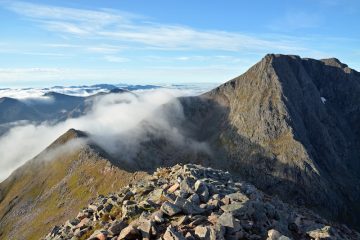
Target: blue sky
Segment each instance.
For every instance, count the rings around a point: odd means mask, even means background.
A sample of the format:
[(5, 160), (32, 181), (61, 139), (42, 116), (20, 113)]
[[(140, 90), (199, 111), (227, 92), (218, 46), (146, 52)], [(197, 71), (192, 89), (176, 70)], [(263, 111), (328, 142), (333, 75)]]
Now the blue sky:
[(63, 0), (43, 1), (0, 1), (0, 87), (15, 87), (90, 84), (95, 83), (163, 83), (224, 82), (242, 73), (268, 53), (296, 54), (305, 57), (319, 58), (336, 57), (353, 68), (360, 70), (360, 32), (358, 28), (360, 21), (360, 1), (352, 0), (282, 0), (264, 1), (257, 0), (247, 1), (225, 0), (219, 1), (199, 0), (195, 1), (185, 0), (119, 0), (109, 1), (87, 0), (67, 1)]

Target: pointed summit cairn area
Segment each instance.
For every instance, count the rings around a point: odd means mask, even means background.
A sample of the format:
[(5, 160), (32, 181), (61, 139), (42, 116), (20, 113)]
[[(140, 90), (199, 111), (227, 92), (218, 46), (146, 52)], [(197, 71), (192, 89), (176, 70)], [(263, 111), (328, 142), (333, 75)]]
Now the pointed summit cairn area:
[(160, 168), (153, 175), (122, 188), (119, 192), (106, 195), (100, 195), (96, 200), (86, 207), (73, 219), (66, 221), (64, 225), (54, 227), (52, 231), (45, 237), (46, 240), (65, 239), (118, 239), (161, 239), (166, 240), (207, 239), (211, 240), (222, 239), (280, 239), (284, 240), (295, 239), (360, 239), (360, 234), (349, 229), (343, 225), (334, 225), (308, 210), (297, 208), (271, 197), (256, 189), (253, 185), (235, 179), (227, 172), (188, 164), (183, 166), (177, 165), (171, 168)]

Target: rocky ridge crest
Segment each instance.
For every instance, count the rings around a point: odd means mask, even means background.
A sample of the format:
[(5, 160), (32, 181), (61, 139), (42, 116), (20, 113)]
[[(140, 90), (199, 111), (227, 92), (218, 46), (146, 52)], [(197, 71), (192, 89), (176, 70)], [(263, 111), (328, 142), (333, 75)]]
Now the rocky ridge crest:
[(151, 176), (143, 180), (127, 186), (118, 192), (105, 196), (99, 195), (97, 199), (79, 212), (76, 218), (69, 220), (62, 226), (56, 226), (44, 239), (48, 240), (63, 239), (82, 239), (101, 240), (110, 239), (114, 240), (127, 239), (158, 239), (171, 240), (194, 239), (282, 239), (360, 239), (360, 234), (342, 225), (333, 224), (306, 209), (292, 206), (269, 196), (258, 190), (252, 185), (234, 178), (230, 173), (196, 165), (188, 164), (183, 166), (179, 165), (169, 168), (160, 168)]

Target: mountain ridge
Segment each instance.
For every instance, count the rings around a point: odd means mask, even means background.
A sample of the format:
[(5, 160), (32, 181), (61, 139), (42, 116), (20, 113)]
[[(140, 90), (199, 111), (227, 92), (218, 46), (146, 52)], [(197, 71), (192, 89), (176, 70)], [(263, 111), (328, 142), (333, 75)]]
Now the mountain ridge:
[[(115, 190), (127, 184), (134, 179), (139, 179), (146, 174), (140, 172), (134, 173), (128, 172), (114, 166), (111, 161), (104, 156), (101, 148), (86, 140), (88, 135), (81, 131), (70, 129), (56, 140), (46, 149), (33, 159), (29, 161), (15, 171), (4, 181), (0, 185), (0, 238), (5, 239), (38, 239), (48, 231), (55, 224), (59, 224), (70, 214), (74, 214), (76, 210), (82, 205), (98, 194), (105, 194)], [(28, 226), (31, 221), (31, 227)]]
[[(167, 165), (167, 159), (183, 159), (183, 162), (192, 162), (232, 171), (266, 192), (280, 196), (283, 200), (306, 206), (328, 218), (348, 223), (357, 227), (359, 207), (359, 180), (360, 132), (358, 124), (360, 120), (360, 74), (340, 64), (335, 60), (325, 60), (305, 59), (295, 56), (269, 54), (243, 74), (200, 96), (178, 98), (184, 110), (184, 119), (177, 120), (172, 126), (180, 130), (184, 136), (197, 141), (207, 143), (212, 152), (201, 159), (196, 158), (200, 155), (178, 157), (179, 148), (163, 138), (143, 142), (144, 147), (140, 150), (142, 159), (137, 159), (141, 163), (150, 161), (155, 166)], [(159, 155), (152, 157), (149, 152), (167, 152), (163, 158)], [(171, 103), (168, 110), (171, 116)]]

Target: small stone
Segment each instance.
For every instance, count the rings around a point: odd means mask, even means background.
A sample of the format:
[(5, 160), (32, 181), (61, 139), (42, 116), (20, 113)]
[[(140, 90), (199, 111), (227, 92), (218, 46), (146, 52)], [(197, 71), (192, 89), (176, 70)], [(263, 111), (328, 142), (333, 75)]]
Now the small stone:
[(244, 213), (249, 213), (249, 210), (247, 206), (244, 205), (246, 204), (235, 202), (230, 204), (221, 206), (221, 209), (225, 212), (230, 212), (235, 216), (240, 216), (246, 214)]
[(150, 220), (142, 218), (137, 221), (137, 228), (140, 232), (143, 240), (150, 240), (151, 230), (153, 224)]
[(138, 214), (140, 211), (137, 206), (134, 202), (124, 201), (124, 205), (122, 207), (122, 215), (123, 219), (126, 218), (130, 218)]
[(272, 230), (269, 230), (267, 234), (268, 234), (267, 240), (289, 240), (291, 239), (283, 235), (278, 231), (274, 229), (270, 229)]
[(206, 185), (206, 184), (199, 180), (198, 179), (195, 183), (195, 191), (199, 196), (201, 201), (203, 202), (207, 202), (209, 198), (209, 191)]
[(228, 205), (230, 204), (231, 199), (228, 197), (224, 197), (221, 201), (223, 204)]
[(159, 189), (156, 189), (150, 193), (149, 194), (148, 199), (153, 202), (155, 203), (159, 203), (161, 201), (162, 193), (163, 195), (163, 190), (161, 188), (157, 188)]
[(105, 205), (104, 210), (105, 212), (109, 213), (113, 207), (113, 205), (109, 203), (110, 204)]
[(137, 239), (141, 237), (141, 235), (139, 231), (131, 225), (129, 225), (121, 231), (119, 236), (118, 239), (118, 240), (129, 239)]
[(51, 236), (56, 236), (59, 232), (61, 229), (59, 226), (56, 226), (51, 230), (50, 235)]
[(174, 192), (179, 188), (180, 184), (178, 183), (176, 183), (170, 187), (167, 191), (170, 193), (173, 193)]
[(178, 220), (172, 223), (174, 226), (180, 226), (185, 224), (189, 221), (189, 217), (186, 215), (180, 217), (177, 219)]
[(187, 232), (185, 236), (186, 240), (196, 240), (194, 236), (189, 232)]
[(127, 228), (127, 223), (126, 223), (123, 221), (116, 221), (112, 223), (108, 230), (112, 235), (118, 235), (126, 226)]
[(83, 218), (76, 226), (76, 228), (83, 228), (83, 227), (88, 225), (90, 223), (90, 219), (88, 218)]
[(199, 195), (195, 193), (196, 194), (193, 194), (189, 197), (186, 199), (194, 204), (199, 205), (200, 203), (200, 199)]
[(166, 231), (164, 235), (163, 234), (163, 239), (166, 240), (186, 240), (184, 236), (174, 228), (170, 226), (169, 226)]
[(105, 240), (106, 240), (107, 235), (108, 235), (107, 231), (101, 230), (96, 230), (90, 237), (90, 239)]
[(207, 205), (213, 207), (214, 208), (218, 208), (220, 205), (220, 201), (215, 199), (212, 199), (208, 201)]
[(143, 200), (145, 201), (141, 201), (138, 205), (140, 208), (148, 211), (149, 210), (154, 209), (154, 206), (157, 204), (155, 204), (149, 200)]
[(196, 218), (188, 225), (191, 227), (193, 227), (201, 224), (202, 223), (206, 222), (207, 221), (207, 217), (206, 216), (198, 215), (193, 217)]
[(88, 232), (89, 229), (88, 228), (82, 229), (79, 228), (74, 231), (74, 236), (78, 238), (79, 238), (85, 234), (87, 232)]
[(167, 201), (163, 203), (161, 207), (161, 211), (164, 213), (169, 216), (172, 216), (176, 214), (181, 212), (181, 208), (178, 206), (174, 204)]
[(185, 178), (185, 179), (181, 181), (180, 186), (180, 190), (183, 192), (187, 193), (189, 195), (195, 192), (194, 191), (192, 188), (191, 180), (189, 178)]
[(231, 232), (236, 232), (240, 230), (241, 228), (240, 224), (238, 223), (231, 212), (224, 212), (218, 219), (217, 225), (218, 224), (224, 227)]
[(88, 208), (94, 211), (97, 211), (97, 206), (92, 204), (88, 206)]
[(230, 199), (232, 201), (245, 202), (249, 200), (249, 198), (245, 195), (239, 192), (234, 192), (236, 193), (232, 193), (225, 196)]
[(159, 210), (160, 211), (154, 211), (156, 212), (152, 213), (152, 216), (151, 216), (154, 221), (158, 223), (162, 223), (164, 221), (163, 216), (163, 212)]
[(213, 212), (214, 213), (210, 213), (212, 214), (208, 216), (208, 221), (212, 223), (214, 225), (217, 223), (219, 216)]
[(196, 205), (191, 202), (180, 197), (177, 197), (174, 203), (176, 205), (180, 207), (185, 214), (200, 214), (204, 212), (205, 212), (205, 210), (200, 208), (200, 207)]
[(316, 240), (321, 239), (331, 239), (330, 228), (330, 226), (323, 226), (325, 227), (321, 228), (310, 231), (307, 232), (307, 235)]
[(210, 231), (208, 227), (197, 226), (195, 229), (195, 235), (200, 239), (210, 239)]
[(81, 220), (89, 216), (89, 213), (87, 212), (80, 212), (77, 216), (76, 218), (80, 220)]
[(216, 240), (216, 233), (214, 229), (208, 226), (197, 226), (195, 229), (195, 235), (196, 235), (198, 239), (205, 240)]

